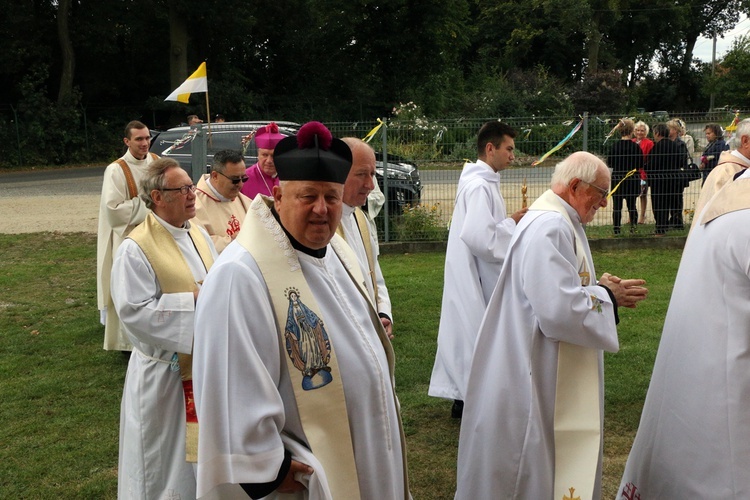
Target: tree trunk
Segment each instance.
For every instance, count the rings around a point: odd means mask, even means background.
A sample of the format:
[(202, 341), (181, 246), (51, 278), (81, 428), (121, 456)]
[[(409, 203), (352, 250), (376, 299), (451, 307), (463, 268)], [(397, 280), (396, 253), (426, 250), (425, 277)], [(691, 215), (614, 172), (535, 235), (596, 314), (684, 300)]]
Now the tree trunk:
[(678, 93), (676, 97), (676, 106), (678, 110), (684, 110), (686, 103), (686, 97), (690, 90), (690, 69), (692, 62), (693, 52), (699, 33), (698, 31), (691, 31), (685, 40), (686, 44), (685, 53), (679, 72)]
[(189, 38), (187, 24), (183, 15), (178, 12), (174, 1), (169, 1), (169, 8), (170, 48), (170, 73), (171, 89), (175, 89), (188, 77), (187, 60), (187, 51)]
[(71, 39), (70, 40), (69, 21), (71, 4), (71, 0), (58, 0), (57, 24), (58, 36), (61, 53), (62, 70), (61, 72), (59, 92), (57, 102), (59, 106), (70, 102), (73, 94), (73, 83), (75, 67), (75, 55)]
[(600, 14), (597, 10), (592, 17), (588, 39), (588, 64), (586, 70), (586, 76), (592, 76), (598, 73), (598, 57), (600, 48), (600, 44), (602, 36), (599, 27)]

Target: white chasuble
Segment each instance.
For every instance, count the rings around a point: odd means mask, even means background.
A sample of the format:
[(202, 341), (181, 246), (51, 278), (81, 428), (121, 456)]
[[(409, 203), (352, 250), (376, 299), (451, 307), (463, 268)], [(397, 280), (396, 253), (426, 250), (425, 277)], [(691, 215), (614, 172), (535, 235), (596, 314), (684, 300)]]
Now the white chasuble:
[[(327, 477), (329, 473), (311, 446), (302, 414), (307, 411), (298, 405), (296, 393), (304, 383), (313, 397), (332, 384), (328, 378), (340, 377), (348, 426), (360, 499), (406, 498), (406, 482), (400, 424), (388, 358), (375, 324), (375, 312), (362, 289), (355, 284), (339, 256), (329, 244), (322, 259), (294, 250), (260, 196), (254, 200), (238, 240), (229, 245), (215, 263), (204, 284), (197, 304), (195, 349), (193, 371), (199, 422), (201, 426), (198, 457), (198, 496), (225, 498), (244, 495), (237, 484), (274, 482), (287, 448), (295, 459), (315, 468), (313, 475), (301, 479), (310, 488), (297, 498), (331, 499), (331, 483), (349, 478)], [(245, 232), (251, 232), (254, 223), (266, 225), (272, 233), (258, 243), (269, 246), (265, 254), (276, 252), (287, 267), (278, 269), (282, 280), (285, 273), (300, 273), (313, 297), (301, 287), (291, 287), (279, 308), (271, 300), (262, 269), (241, 242)], [(314, 340), (327, 337), (336, 359), (339, 375), (332, 371), (325, 375), (320, 365), (326, 363), (326, 343)], [(284, 332), (299, 332), (298, 353), (279, 337), (279, 313), (285, 317)], [(290, 350), (301, 363), (290, 368)], [(334, 434), (316, 442), (335, 441), (339, 435)]]
[[(558, 387), (558, 362), (561, 342), (597, 350), (597, 369), (599, 420), (603, 412), (603, 375), (602, 350), (617, 352), (618, 344), (613, 305), (605, 288), (582, 284), (575, 240), (586, 241), (579, 217), (571, 207), (559, 199), (568, 217), (556, 211), (531, 210), (521, 221), (513, 237), (500, 278), (490, 300), (480, 330), (470, 372), (460, 435), (456, 499), (497, 498), (525, 498), (558, 500), (553, 492), (555, 481), (555, 405)], [(599, 448), (592, 498), (600, 498), (601, 452)], [(582, 249), (591, 263), (590, 251), (586, 242)]]
[[(194, 313), (193, 292), (163, 293), (152, 267), (143, 252), (133, 240), (126, 239), (122, 244), (113, 264), (112, 281), (112, 298), (133, 348), (126, 376), (121, 407), (118, 494), (120, 498), (161, 498), (179, 494), (183, 498), (195, 497), (195, 477), (193, 465), (185, 461), (186, 412), (180, 371), (174, 362), (177, 353), (190, 353), (192, 348)], [(206, 269), (186, 229), (174, 227), (154, 216), (172, 235), (196, 282), (202, 281), (206, 274)], [(209, 237), (201, 230), (207, 245), (213, 250)]]
[(490, 296), (497, 282), (516, 224), (512, 218), (507, 217), (504, 200), (500, 191), (500, 175), (484, 162), (478, 159), (477, 163), (467, 163), (461, 173), (449, 233), (446, 255), (443, 292), (437, 351), (428, 393), (432, 396), (450, 399), (464, 399), (469, 368), (478, 330)]
[(702, 220), (694, 226), (685, 246), (673, 290), (637, 434), (625, 468), (617, 499), (746, 499), (750, 496), (750, 301), (750, 172), (746, 171), (741, 177), (726, 184), (706, 206)]

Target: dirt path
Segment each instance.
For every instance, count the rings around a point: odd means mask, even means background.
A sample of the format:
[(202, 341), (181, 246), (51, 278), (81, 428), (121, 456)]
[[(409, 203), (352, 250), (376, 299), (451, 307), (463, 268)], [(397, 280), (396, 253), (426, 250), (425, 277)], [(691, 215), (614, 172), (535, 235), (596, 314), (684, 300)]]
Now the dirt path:
[(97, 233), (99, 201), (100, 195), (89, 195), (22, 196), (0, 197), (0, 233), (9, 234), (29, 233), (43, 231), (82, 232)]

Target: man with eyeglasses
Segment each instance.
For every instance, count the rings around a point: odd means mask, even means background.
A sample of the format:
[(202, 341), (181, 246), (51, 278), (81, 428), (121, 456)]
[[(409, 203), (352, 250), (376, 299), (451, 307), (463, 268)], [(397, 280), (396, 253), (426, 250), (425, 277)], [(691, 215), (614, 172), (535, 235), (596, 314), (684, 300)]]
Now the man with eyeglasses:
[(111, 288), (113, 303), (133, 347), (127, 371), (121, 405), (118, 478), (118, 498), (196, 498), (196, 484), (193, 464), (197, 447), (197, 424), (192, 392), (192, 357), (195, 303), (202, 283), (217, 254), (208, 234), (200, 227), (189, 222), (195, 215), (195, 188), (188, 174), (172, 159), (159, 159), (151, 164), (141, 184), (145, 203), (152, 211), (141, 224), (134, 229), (119, 248), (113, 264)]
[(249, 179), (245, 173), (245, 163), (242, 155), (239, 151), (229, 150), (222, 150), (215, 154), (211, 173), (203, 175), (197, 184), (196, 199), (196, 217), (192, 220), (201, 226), (207, 231), (219, 253), (237, 236), (250, 204), (251, 200), (240, 192), (244, 184)]
[(550, 188), (533, 203), (515, 230), (502, 270), (488, 304), (479, 332), (468, 378), (466, 402), (459, 438), (456, 500), (496, 498), (501, 491), (503, 498), (547, 499), (573, 498), (600, 499), (601, 493), (603, 398), (603, 351), (616, 352), (619, 348), (617, 335), (618, 307), (633, 307), (648, 294), (642, 279), (626, 280), (604, 273), (598, 280), (583, 225), (592, 221), (598, 209), (606, 206), (611, 174), (603, 160), (587, 152), (576, 152), (555, 166)]
[(150, 134), (148, 127), (140, 121), (131, 121), (126, 125), (123, 140), (127, 148), (125, 154), (106, 168), (103, 178), (98, 223), (97, 254), (97, 301), (102, 323), (105, 327), (103, 349), (129, 352), (131, 347), (117, 314), (113, 309), (110, 293), (110, 278), (113, 258), (124, 238), (139, 224), (144, 220), (149, 211), (140, 196), (139, 184), (149, 166), (158, 156), (149, 152)]

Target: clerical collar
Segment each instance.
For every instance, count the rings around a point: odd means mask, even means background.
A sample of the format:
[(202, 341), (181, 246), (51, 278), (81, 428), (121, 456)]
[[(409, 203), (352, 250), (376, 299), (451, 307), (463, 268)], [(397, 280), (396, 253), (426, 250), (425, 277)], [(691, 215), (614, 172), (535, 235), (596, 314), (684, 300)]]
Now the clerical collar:
[(745, 165), (746, 165), (750, 166), (750, 160), (737, 150), (732, 150), (730, 154), (739, 160)]
[(560, 200), (562, 205), (565, 209), (569, 216), (572, 221), (575, 221), (582, 225), (583, 225), (580, 215), (568, 202), (561, 197), (555, 193)]
[(210, 175), (205, 179), (206, 183), (213, 193), (217, 199), (221, 202), (228, 202), (233, 201), (225, 197), (213, 186), (211, 182)]
[(354, 212), (356, 208), (356, 207), (349, 206), (348, 204), (344, 203), (342, 203), (342, 212), (344, 217), (346, 217), (351, 216)]
[(152, 212), (152, 214), (160, 224), (166, 228), (172, 235), (176, 237), (179, 235), (187, 234), (189, 231), (191, 226), (189, 221), (185, 222), (182, 227), (178, 227), (174, 226), (157, 215), (156, 213)]
[(326, 256), (327, 245), (320, 249), (315, 250), (310, 248), (303, 245), (294, 238), (284, 227), (281, 223), (279, 216), (275, 209), (275, 207), (271, 207), (271, 212), (281, 227), (284, 231), (294, 249), (302, 252), (315, 258), (322, 258)]

